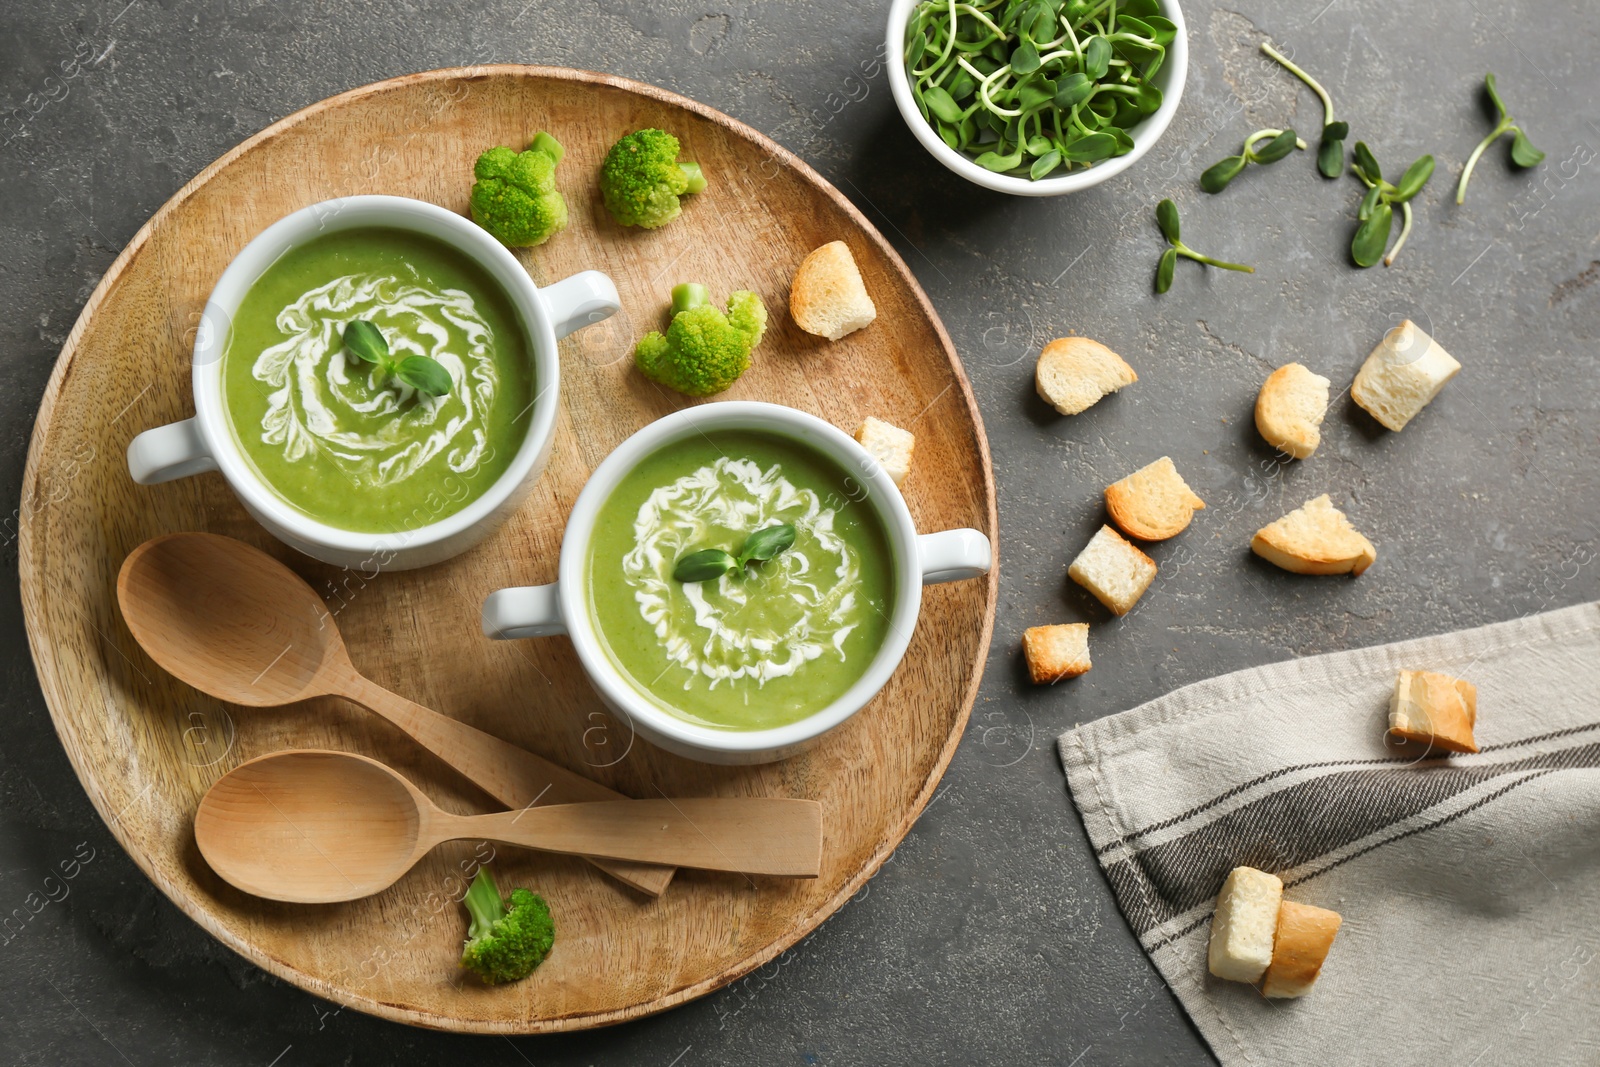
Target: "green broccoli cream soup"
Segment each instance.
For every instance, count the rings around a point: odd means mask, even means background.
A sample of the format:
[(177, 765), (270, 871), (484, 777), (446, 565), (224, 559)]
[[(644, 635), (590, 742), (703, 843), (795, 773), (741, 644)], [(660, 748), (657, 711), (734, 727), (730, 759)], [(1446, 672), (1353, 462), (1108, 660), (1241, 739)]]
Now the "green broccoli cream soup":
[[(714, 431), (670, 445), (645, 459), (623, 479), (600, 509), (590, 541), (587, 565), (589, 608), (609, 657), (636, 688), (673, 714), (698, 724), (733, 730), (767, 729), (795, 722), (829, 705), (861, 677), (885, 640), (895, 589), (891, 550), (881, 520), (843, 469), (799, 442), (765, 433)], [(705, 581), (677, 581), (674, 567), (689, 553), (718, 548), (737, 556), (753, 532), (785, 524), (795, 528), (794, 544), (763, 562), (754, 562)]]
[[(314, 519), (350, 531), (384, 533), (416, 529), (454, 514), (486, 491), (509, 466), (528, 429), (535, 386), (530, 355), (515, 309), (499, 285), (471, 258), (430, 237), (399, 229), (363, 228), (333, 232), (291, 249), (274, 262), (247, 292), (233, 320), (223, 359), (224, 394), (235, 438), (262, 480), (289, 504)], [(342, 340), (345, 325), (358, 318), (376, 325), (395, 360), (421, 354), (437, 362), (450, 376), (449, 392), (431, 397), (349, 353)]]

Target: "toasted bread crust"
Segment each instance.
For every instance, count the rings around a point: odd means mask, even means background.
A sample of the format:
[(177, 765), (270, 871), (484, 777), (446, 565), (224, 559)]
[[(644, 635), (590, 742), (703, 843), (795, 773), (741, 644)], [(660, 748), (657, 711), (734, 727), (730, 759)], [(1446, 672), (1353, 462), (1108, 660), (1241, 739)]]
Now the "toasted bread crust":
[(1137, 381), (1139, 376), (1118, 354), (1099, 342), (1083, 337), (1067, 337), (1053, 340), (1043, 348), (1036, 365), (1036, 388), (1040, 396), (1060, 413), (1067, 415), (1079, 414), (1105, 396)]
[(1318, 977), (1334, 938), (1342, 923), (1342, 916), (1335, 911), (1285, 900), (1280, 905), (1271, 961), (1265, 974), (1262, 991), (1265, 996), (1276, 998), (1300, 997), (1309, 992)]
[(836, 340), (871, 323), (876, 318), (876, 310), (849, 247), (842, 241), (832, 241), (810, 252), (801, 263), (791, 283), (790, 312), (797, 325), (808, 333)]
[(1377, 559), (1375, 547), (1351, 525), (1343, 513), (1332, 506), (1329, 497), (1325, 494), (1308, 502), (1299, 509), (1258, 530), (1251, 540), (1251, 551), (1286, 570), (1307, 575), (1360, 574)]
[(1459, 753), (1474, 753), (1479, 751), (1474, 735), (1476, 715), (1476, 688), (1472, 683), (1436, 672), (1401, 670), (1398, 675), (1389, 713), (1389, 732), (1403, 739)]
[(1255, 408), (1255, 419), (1258, 430), (1269, 445), (1297, 459), (1308, 459), (1320, 444), (1320, 427), (1328, 406), (1330, 381), (1297, 363), (1289, 363), (1270, 374), (1259, 392)]
[(1163, 457), (1106, 488), (1104, 493), (1107, 510), (1114, 523), (1125, 533), (1145, 541), (1158, 541), (1170, 538), (1187, 528), (1195, 511), (1205, 508), (1205, 504), (1184, 481), (1169, 457)]
[(1048, 684), (1062, 679), (1076, 677), (1090, 671), (1091, 665), (1087, 643), (1089, 625), (1085, 623), (1075, 623), (1029, 627), (1023, 634), (1023, 647), (1033, 684)]

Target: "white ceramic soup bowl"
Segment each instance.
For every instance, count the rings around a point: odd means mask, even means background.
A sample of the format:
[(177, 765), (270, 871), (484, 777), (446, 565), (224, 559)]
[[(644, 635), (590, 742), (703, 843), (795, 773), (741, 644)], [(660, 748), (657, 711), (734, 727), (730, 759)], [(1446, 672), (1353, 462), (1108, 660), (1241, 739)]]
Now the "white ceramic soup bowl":
[[(618, 446), (595, 470), (575, 503), (565, 528), (558, 566), (558, 581), (550, 585), (504, 589), (491, 594), (483, 604), (482, 623), (485, 635), (496, 640), (568, 634), (593, 687), (604, 702), (631, 723), (637, 734), (671, 752), (705, 762), (731, 764), (767, 763), (803, 751), (856, 713), (885, 686), (905, 653), (918, 618), (922, 585), (981, 576), (989, 571), (993, 557), (985, 534), (969, 528), (919, 535), (899, 489), (872, 456), (853, 439), (826, 421), (794, 409), (763, 402), (717, 402), (681, 410), (646, 426)], [(598, 513), (615, 488), (643, 459), (676, 442), (714, 431), (756, 431), (785, 437), (834, 461), (854, 484), (846, 487), (852, 498), (874, 508), (888, 539), (894, 563), (894, 592), (887, 636), (863, 675), (841, 697), (800, 721), (770, 729), (743, 731), (705, 727), (674, 715), (631, 684), (610, 659), (590, 611), (586, 575), (590, 538)]]
[[(146, 486), (212, 470), (219, 470), (246, 509), (274, 536), (307, 555), (330, 564), (376, 571), (414, 568), (442, 561), (473, 546), (500, 525), (526, 497), (547, 463), (554, 437), (559, 400), (558, 339), (614, 313), (620, 307), (615, 287), (605, 274), (586, 270), (547, 287), (537, 288), (516, 258), (494, 238), (467, 218), (430, 203), (396, 196), (360, 195), (311, 205), (273, 223), (240, 251), (223, 273), (209, 297), (194, 343), (192, 374), (195, 417), (143, 432), (130, 443), (127, 462), (134, 481)], [(248, 290), (279, 257), (293, 247), (329, 233), (368, 226), (401, 229), (434, 238), (472, 259), (500, 286), (518, 316), (532, 361), (536, 396), (527, 431), (508, 469), (483, 494), (459, 511), (430, 522), (424, 506), (417, 527), (392, 533), (353, 532), (313, 519), (283, 500), (263, 481), (238, 445), (226, 407), (222, 364), (233, 317)]]
[(977, 185), (1000, 192), (1023, 196), (1044, 197), (1061, 195), (1092, 187), (1130, 168), (1156, 144), (1172, 121), (1179, 104), (1186, 79), (1188, 60), (1185, 22), (1177, 0), (1160, 0), (1161, 14), (1175, 25), (1177, 34), (1152, 82), (1164, 94), (1160, 108), (1127, 131), (1133, 142), (1133, 149), (1125, 155), (1097, 162), (1089, 168), (1037, 180), (987, 171), (961, 152), (948, 146), (918, 110), (905, 65), (905, 31), (912, 12), (922, 0), (892, 0), (889, 11), (885, 52), (892, 95), (904, 121), (924, 148), (946, 168)]

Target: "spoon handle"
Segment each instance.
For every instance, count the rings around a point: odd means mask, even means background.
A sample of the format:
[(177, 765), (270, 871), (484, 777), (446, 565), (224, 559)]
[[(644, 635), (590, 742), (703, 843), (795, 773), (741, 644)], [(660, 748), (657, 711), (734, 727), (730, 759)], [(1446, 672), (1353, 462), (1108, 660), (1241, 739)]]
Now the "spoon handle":
[(430, 819), (432, 843), (465, 838), (487, 839), (538, 850), (740, 873), (811, 878), (819, 875), (822, 839), (821, 806), (817, 801), (776, 798), (742, 797), (638, 800), (569, 804), (466, 817), (433, 811)]
[[(534, 805), (561, 805), (582, 802), (627, 801), (624, 796), (596, 782), (494, 736), (393, 693), (355, 673), (341, 688), (341, 695), (383, 717), (492, 796), (514, 810), (513, 816)], [(593, 864), (632, 887), (651, 896), (659, 896), (674, 875), (671, 868), (614, 859), (588, 857)]]

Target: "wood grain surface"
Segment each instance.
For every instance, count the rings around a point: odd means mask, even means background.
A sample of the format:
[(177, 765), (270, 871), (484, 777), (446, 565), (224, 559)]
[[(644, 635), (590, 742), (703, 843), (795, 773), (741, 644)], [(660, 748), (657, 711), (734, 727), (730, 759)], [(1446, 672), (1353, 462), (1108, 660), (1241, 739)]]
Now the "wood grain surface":
[[(994, 487), (980, 417), (949, 339), (903, 262), (845, 198), (784, 149), (719, 113), (664, 91), (604, 75), (549, 68), (499, 66), (422, 73), (346, 92), (280, 121), (233, 150), (190, 182), (143, 227), (113, 265), (70, 334), (43, 399), (25, 471), (19, 541), (22, 602), (39, 679), (66, 752), (111, 831), (158, 887), (208, 931), (261, 967), (330, 1000), (402, 1022), (455, 1030), (520, 1034), (609, 1024), (668, 1008), (736, 979), (784, 951), (840, 906), (885, 860), (930, 798), (966, 723), (988, 647), (998, 578), (929, 587), (907, 657), (880, 697), (813, 751), (772, 766), (719, 768), (674, 757), (631, 737), (592, 694), (566, 639), (489, 642), (477, 630), (480, 601), (497, 587), (554, 581), (563, 522), (587, 475), (624, 436), (689, 401), (651, 385), (631, 368), (631, 342), (660, 323), (672, 283), (698, 279), (717, 294), (753, 287), (774, 312), (754, 366), (723, 398), (775, 400), (813, 413), (850, 432), (870, 413), (917, 433), (916, 463), (904, 491), (920, 530), (972, 526), (996, 537)], [(310, 203), (363, 192), (407, 195), (465, 211), (474, 156), (489, 144), (520, 144), (549, 128), (568, 150), (557, 177), (572, 210), (569, 230), (520, 258), (540, 285), (594, 267), (616, 280), (624, 311), (561, 342), (562, 405), (553, 459), (538, 488), (504, 529), (464, 556), (424, 570), (379, 576), (317, 564), (276, 543), (248, 517), (216, 473), (143, 489), (128, 478), (123, 452), (137, 431), (192, 415), (189, 359), (205, 298), (230, 258), (271, 221)], [(182, 530), (216, 531), (263, 547), (310, 581), (337, 619), (357, 669), (383, 686), (633, 795), (810, 797), (824, 805), (822, 876), (803, 882), (683, 871), (657, 901), (625, 888), (581, 860), (460, 841), (435, 850), (385, 894), (345, 905), (270, 904), (224, 885), (197, 854), (191, 823), (200, 795), (232, 766), (283, 747), (357, 750), (399, 769), (444, 809), (465, 814), (499, 807), (375, 716), (330, 696), (270, 710), (221, 703), (167, 676), (138, 648), (118, 614), (114, 583), (124, 556), (150, 536)], [(527, 884), (547, 897), (557, 922), (557, 946), (532, 979), (496, 989), (465, 980), (455, 964), (466, 921), (458, 901), (473, 865), (493, 854), (502, 885)], [(600, 208), (595, 179), (606, 148), (622, 131), (654, 125), (676, 133), (712, 183), (672, 225), (650, 232), (618, 228)], [(880, 312), (875, 324), (835, 344), (801, 333), (786, 316), (788, 280), (806, 252), (833, 238), (849, 242)]]

